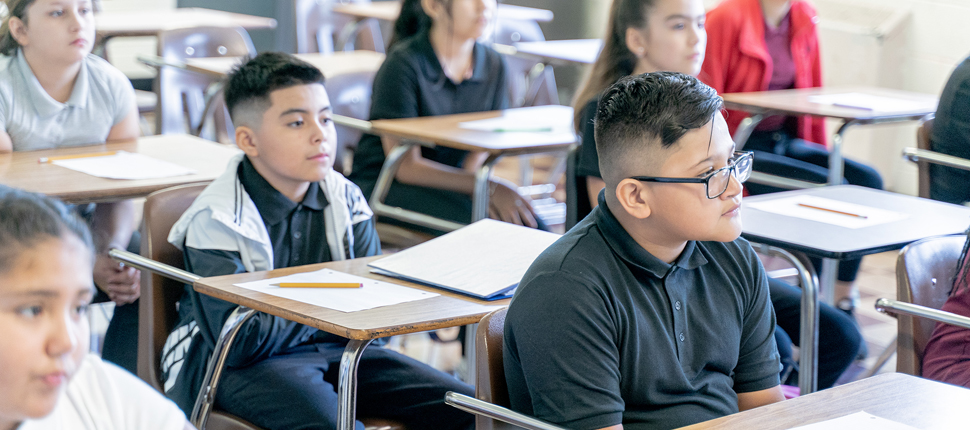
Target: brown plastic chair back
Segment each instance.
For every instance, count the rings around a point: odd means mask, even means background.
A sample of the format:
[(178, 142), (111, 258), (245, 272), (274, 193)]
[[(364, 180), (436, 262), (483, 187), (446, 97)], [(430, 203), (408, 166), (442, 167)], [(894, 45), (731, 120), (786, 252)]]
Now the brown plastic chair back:
[[(546, 66), (537, 75), (534, 82), (530, 86), (529, 78), (531, 71), (539, 64), (538, 60), (506, 55), (506, 73), (509, 95), (510, 107), (517, 107), (551, 105), (559, 104), (558, 94), (552, 67)], [(497, 20), (495, 31), (492, 38), (495, 43), (510, 45), (520, 42), (532, 42), (545, 40), (542, 30), (535, 21), (523, 20)]]
[[(363, 71), (332, 76), (326, 79), (325, 84), (333, 113), (362, 120), (369, 120), (373, 82), (376, 71)], [(361, 131), (355, 129), (337, 125), (337, 146), (334, 169), (345, 175), (349, 175), (352, 164), (353, 154), (362, 135)]]
[[(941, 308), (949, 296), (958, 264), (966, 239), (966, 235), (955, 235), (925, 239), (906, 246), (899, 254), (896, 267), (897, 279), (897, 300), (937, 309)], [(932, 320), (899, 314), (897, 318), (898, 331), (897, 372), (920, 376), (923, 352), (935, 326)]]
[[(510, 403), (507, 384), (505, 378), (503, 359), (504, 326), (507, 308), (502, 308), (486, 315), (479, 323), (476, 335), (476, 398), (500, 406), (509, 407)], [(476, 430), (490, 430), (502, 423), (476, 414)]]
[[(217, 82), (217, 78), (191, 72), (174, 67), (160, 67), (155, 84), (155, 90), (158, 97), (156, 111), (156, 134), (179, 133), (192, 133), (200, 129), (205, 118), (205, 93), (210, 84)], [(242, 27), (225, 27), (211, 26), (173, 29), (164, 31), (159, 34), (157, 55), (170, 62), (180, 62), (190, 58), (237, 56), (253, 56), (256, 52), (248, 33)], [(215, 115), (225, 115), (225, 109), (214, 111)]]
[[(917, 162), (918, 174), (918, 196), (924, 198), (930, 198), (930, 163), (926, 161), (921, 160)], [(920, 149), (932, 150), (932, 144), (931, 140), (934, 118), (929, 118), (921, 123), (917, 131), (917, 147)]]
[[(354, 19), (341, 14), (333, 13), (331, 9), (335, 3), (369, 3), (369, 0), (294, 0), (296, 22), (295, 24), (297, 53), (331, 53), (345, 47), (335, 47), (339, 33)], [(385, 49), (379, 23), (371, 18), (360, 22), (354, 38), (349, 41), (352, 49), (358, 49), (369, 50), (383, 53)]]

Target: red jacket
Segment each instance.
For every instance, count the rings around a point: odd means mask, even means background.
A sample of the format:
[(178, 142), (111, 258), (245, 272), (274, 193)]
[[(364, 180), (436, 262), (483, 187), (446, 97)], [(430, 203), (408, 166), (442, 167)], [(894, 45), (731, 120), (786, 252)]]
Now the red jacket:
[[(726, 0), (707, 13), (706, 26), (708, 37), (705, 60), (699, 78), (720, 93), (767, 91), (772, 72), (772, 62), (764, 40), (764, 19), (759, 0)], [(791, 52), (796, 69), (795, 88), (818, 87), (822, 86), (819, 47), (816, 29), (817, 15), (815, 9), (804, 0), (793, 0), (790, 7), (791, 25)], [(826, 144), (826, 137), (823, 118), (799, 117), (798, 137), (813, 142)], [(732, 135), (742, 119), (748, 116), (745, 112), (730, 111), (727, 120)]]

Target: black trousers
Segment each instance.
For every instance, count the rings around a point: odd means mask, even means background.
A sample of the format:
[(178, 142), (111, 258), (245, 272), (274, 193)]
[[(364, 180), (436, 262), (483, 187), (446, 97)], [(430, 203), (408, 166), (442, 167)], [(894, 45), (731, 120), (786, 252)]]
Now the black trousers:
[[(228, 368), (223, 375), (217, 396), (217, 407), (267, 430), (320, 429), (335, 429), (337, 421), (337, 393), (339, 361), (344, 348), (338, 344), (318, 344), (302, 346), (244, 368)], [(368, 347), (362, 354), (358, 375), (357, 415), (395, 420), (412, 430), (471, 430), (474, 426), (474, 416), (443, 403), (447, 390), (473, 396), (473, 388), (446, 374), (401, 354), (378, 347)], [(359, 420), (356, 424), (356, 430), (365, 430)]]
[[(818, 389), (830, 388), (855, 359), (862, 341), (862, 336), (850, 317), (844, 312), (824, 303), (819, 303), (818, 385)], [(791, 346), (800, 344), (801, 289), (781, 281), (769, 278), (769, 290), (777, 321), (775, 336), (783, 366), (782, 377), (789, 376), (788, 380), (783, 379), (782, 383), (797, 385), (797, 371), (789, 371), (796, 368)]]
[[(829, 153), (823, 146), (793, 137), (785, 131), (756, 131), (752, 133), (743, 149), (753, 151), (753, 170), (760, 172), (817, 183), (827, 182)], [(878, 172), (872, 167), (856, 161), (844, 159), (844, 183), (878, 189), (883, 189), (883, 182)], [(838, 280), (850, 282), (854, 281), (861, 263), (861, 259), (840, 260)], [(785, 190), (765, 185), (748, 183), (744, 185), (752, 196)], [(821, 259), (813, 258), (812, 261), (817, 271), (821, 269)]]

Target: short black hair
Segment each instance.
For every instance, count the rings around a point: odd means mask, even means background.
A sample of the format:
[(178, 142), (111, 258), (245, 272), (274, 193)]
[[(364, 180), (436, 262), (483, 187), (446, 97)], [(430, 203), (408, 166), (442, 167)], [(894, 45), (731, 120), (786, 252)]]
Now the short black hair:
[(225, 103), (234, 124), (258, 128), (262, 114), (270, 107), (270, 92), (299, 85), (324, 84), (324, 77), (321, 71), (312, 65), (289, 54), (277, 52), (266, 52), (245, 61), (231, 71), (226, 80), (224, 91)]
[(91, 233), (86, 223), (61, 202), (46, 196), (6, 187), (0, 185), (0, 245), (0, 274), (10, 270), (20, 254), (43, 240), (53, 238), (63, 238), (70, 234), (77, 237), (94, 255)]
[(716, 91), (692, 76), (674, 72), (655, 72), (621, 78), (604, 93), (599, 101), (594, 121), (595, 139), (600, 167), (604, 179), (612, 172), (622, 169), (622, 160), (637, 159), (633, 155), (655, 146), (667, 149), (689, 131), (705, 126), (723, 106), (723, 101)]

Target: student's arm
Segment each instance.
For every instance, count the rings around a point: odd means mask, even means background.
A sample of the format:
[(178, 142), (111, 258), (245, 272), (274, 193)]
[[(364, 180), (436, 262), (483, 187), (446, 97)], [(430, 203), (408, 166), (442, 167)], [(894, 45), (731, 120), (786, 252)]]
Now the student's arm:
[(109, 142), (115, 141), (130, 140), (137, 139), (140, 135), (139, 119), (137, 107), (133, 106), (125, 117), (111, 128), (108, 136), (106, 140)]
[(97, 205), (92, 219), (92, 234), (98, 254), (95, 261), (94, 272), (94, 281), (96, 286), (108, 294), (109, 298), (117, 304), (122, 305), (134, 302), (140, 295), (140, 272), (132, 267), (122, 266), (107, 255), (108, 251), (112, 249), (126, 249), (134, 231), (135, 225), (134, 205), (131, 200), (110, 203), (101, 203)]
[(113, 124), (106, 139), (108, 141), (132, 140), (140, 137), (139, 117), (135, 93), (131, 83), (121, 72), (115, 69), (110, 75), (111, 83), (111, 90), (115, 99), (113, 118)]
[(9, 135), (4, 131), (0, 131), (0, 154), (12, 152), (12, 141)]
[(745, 393), (738, 393), (738, 403), (739, 411), (743, 411), (785, 400), (780, 385), (768, 389)]

